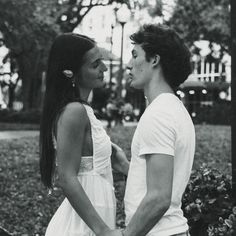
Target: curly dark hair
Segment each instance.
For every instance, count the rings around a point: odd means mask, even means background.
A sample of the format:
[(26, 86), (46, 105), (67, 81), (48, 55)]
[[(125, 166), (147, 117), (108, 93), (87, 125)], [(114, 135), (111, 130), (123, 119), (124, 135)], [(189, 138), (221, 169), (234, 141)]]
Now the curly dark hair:
[(142, 47), (145, 52), (147, 61), (149, 61), (151, 57), (155, 56), (157, 53), (160, 57), (160, 61), (165, 78), (167, 82), (171, 87), (173, 89), (175, 89), (188, 78), (192, 71), (190, 59), (191, 55), (189, 50), (186, 46), (183, 41), (174, 30), (168, 27), (169, 26), (150, 24), (146, 24), (141, 27), (138, 31), (130, 36), (130, 38), (134, 44), (138, 44)]

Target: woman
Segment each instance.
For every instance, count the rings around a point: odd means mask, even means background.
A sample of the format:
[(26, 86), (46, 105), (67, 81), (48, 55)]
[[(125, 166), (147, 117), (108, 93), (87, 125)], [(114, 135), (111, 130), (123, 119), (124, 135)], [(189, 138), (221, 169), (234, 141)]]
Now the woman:
[[(58, 178), (57, 182), (62, 189), (66, 197), (50, 222), (46, 232), (46, 236), (86, 236), (103, 235), (115, 227), (116, 203), (113, 188), (113, 184), (110, 155), (111, 157), (111, 142), (104, 129), (101, 122), (95, 118), (92, 108), (87, 104), (88, 97), (93, 88), (104, 87), (103, 74), (107, 69), (102, 60), (102, 57), (98, 48), (93, 40), (85, 36), (71, 33), (67, 33), (57, 37), (53, 44), (50, 52), (46, 82), (46, 88), (40, 133), (40, 169), (42, 180), (45, 186), (51, 189), (53, 188), (55, 176)], [(119, 157), (114, 159), (114, 167), (127, 173), (128, 169), (128, 163), (123, 154), (123, 159)], [(114, 231), (111, 235), (117, 235)]]

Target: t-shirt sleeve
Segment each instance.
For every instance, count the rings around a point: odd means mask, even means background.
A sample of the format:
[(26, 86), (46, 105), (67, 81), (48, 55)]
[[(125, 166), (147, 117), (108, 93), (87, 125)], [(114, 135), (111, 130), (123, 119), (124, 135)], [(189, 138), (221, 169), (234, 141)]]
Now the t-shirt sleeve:
[(140, 141), (139, 156), (143, 158), (145, 154), (163, 154), (170, 155), (174, 156), (174, 151), (176, 136), (176, 129), (175, 124), (173, 118), (173, 116), (171, 116), (167, 113), (163, 112), (158, 112), (158, 114), (149, 114), (142, 122), (139, 132)]

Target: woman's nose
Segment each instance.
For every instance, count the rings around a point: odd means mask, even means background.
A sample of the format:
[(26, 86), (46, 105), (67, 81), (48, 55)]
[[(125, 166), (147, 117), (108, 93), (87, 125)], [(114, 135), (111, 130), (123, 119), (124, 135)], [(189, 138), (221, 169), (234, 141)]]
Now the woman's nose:
[(103, 71), (107, 71), (108, 70), (106, 64), (105, 66), (104, 62), (102, 62), (102, 69)]

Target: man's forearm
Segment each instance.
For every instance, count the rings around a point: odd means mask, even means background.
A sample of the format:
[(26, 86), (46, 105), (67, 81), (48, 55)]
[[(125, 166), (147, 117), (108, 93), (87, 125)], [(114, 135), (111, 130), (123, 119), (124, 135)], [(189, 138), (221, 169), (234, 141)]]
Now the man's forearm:
[(126, 236), (143, 236), (147, 234), (155, 225), (161, 218), (165, 213), (169, 207), (169, 202), (165, 199), (159, 197), (155, 195), (145, 195), (136, 212), (132, 218), (126, 229), (123, 231), (123, 235)]

